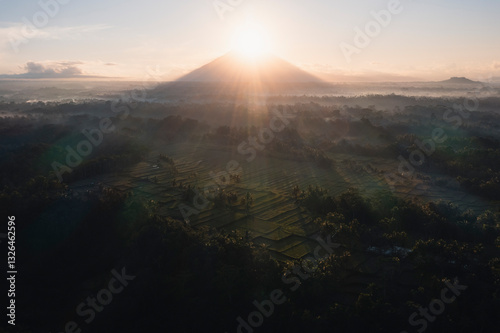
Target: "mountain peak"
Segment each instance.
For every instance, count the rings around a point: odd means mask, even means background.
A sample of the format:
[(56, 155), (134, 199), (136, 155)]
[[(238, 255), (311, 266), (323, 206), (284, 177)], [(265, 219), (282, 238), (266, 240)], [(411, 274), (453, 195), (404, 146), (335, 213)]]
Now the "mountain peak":
[(266, 54), (251, 58), (246, 57), (235, 51), (232, 51), (195, 70), (180, 78), (176, 81), (183, 82), (214, 82), (237, 83), (257, 83), (286, 82), (292, 83), (305, 82), (322, 82), (322, 80), (291, 64), (282, 59), (271, 54)]

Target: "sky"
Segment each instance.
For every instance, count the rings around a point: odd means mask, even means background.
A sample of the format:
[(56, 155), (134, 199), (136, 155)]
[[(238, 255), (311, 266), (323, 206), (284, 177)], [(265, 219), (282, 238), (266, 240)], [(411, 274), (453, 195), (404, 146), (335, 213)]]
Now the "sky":
[[(500, 77), (500, 45), (498, 35), (500, 31), (500, 0), (399, 0), (375, 0), (365, 1), (341, 0), (142, 0), (0, 0), (0, 78), (44, 78), (105, 77), (125, 79), (145, 79), (153, 70), (164, 80), (172, 80), (230, 51), (234, 47), (235, 33), (250, 21), (262, 31), (272, 53), (304, 69), (334, 81), (367, 80), (394, 81), (408, 81), (443, 80), (453, 76), (462, 76), (485, 81), (493, 77)], [(373, 13), (379, 13), (382, 21), (378, 24)]]

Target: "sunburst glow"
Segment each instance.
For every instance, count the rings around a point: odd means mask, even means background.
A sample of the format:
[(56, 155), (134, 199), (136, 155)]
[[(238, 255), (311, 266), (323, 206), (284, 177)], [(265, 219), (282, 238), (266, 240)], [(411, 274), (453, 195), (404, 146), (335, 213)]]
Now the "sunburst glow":
[(269, 45), (264, 31), (260, 28), (252, 24), (248, 24), (244, 27), (235, 35), (234, 48), (237, 51), (242, 55), (249, 58), (255, 58), (269, 52)]

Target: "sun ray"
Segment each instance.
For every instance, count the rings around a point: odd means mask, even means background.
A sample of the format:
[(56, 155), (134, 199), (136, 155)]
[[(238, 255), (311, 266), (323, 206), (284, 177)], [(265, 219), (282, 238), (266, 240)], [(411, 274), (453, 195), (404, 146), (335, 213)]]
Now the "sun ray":
[(269, 52), (269, 43), (267, 39), (264, 31), (257, 25), (253, 23), (248, 23), (238, 31), (235, 36), (233, 44), (233, 49), (237, 51), (241, 55), (246, 58), (250, 59), (254, 59), (259, 57)]

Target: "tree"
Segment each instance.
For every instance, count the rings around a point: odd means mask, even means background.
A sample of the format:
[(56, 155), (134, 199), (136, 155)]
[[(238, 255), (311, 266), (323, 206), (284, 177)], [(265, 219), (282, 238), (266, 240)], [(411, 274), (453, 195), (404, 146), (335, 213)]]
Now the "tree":
[(249, 214), (250, 210), (250, 206), (254, 205), (253, 204), (253, 199), (252, 195), (248, 192), (247, 191), (245, 203), (246, 207), (247, 214)]

